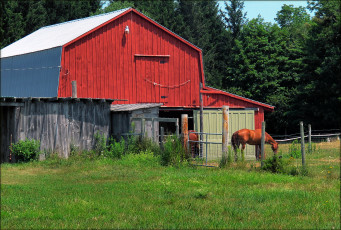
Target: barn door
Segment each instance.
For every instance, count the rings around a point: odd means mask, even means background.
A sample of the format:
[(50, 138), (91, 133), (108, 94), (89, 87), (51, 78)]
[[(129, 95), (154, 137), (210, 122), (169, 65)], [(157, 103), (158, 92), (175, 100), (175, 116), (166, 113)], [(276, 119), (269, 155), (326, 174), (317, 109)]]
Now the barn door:
[[(207, 135), (207, 142), (222, 142), (222, 135), (212, 135), (214, 134), (222, 134), (222, 109), (205, 109), (203, 112), (203, 120), (204, 128), (203, 133), (213, 133), (211, 135)], [(231, 147), (231, 137), (234, 131), (245, 128), (250, 129), (254, 129), (255, 125), (254, 120), (254, 110), (237, 110), (229, 109), (229, 138), (228, 143)], [(207, 150), (208, 160), (220, 159), (222, 155), (222, 145), (214, 144), (208, 144), (207, 147), (204, 143), (203, 148), (203, 156), (206, 157), (206, 148)], [(198, 133), (200, 129), (200, 110), (195, 110), (193, 114), (194, 120), (194, 128)], [(255, 158), (255, 146), (246, 145), (245, 156), (247, 158)], [(206, 135), (204, 135), (204, 141), (206, 141)]]
[(169, 99), (169, 90), (168, 86), (170, 82), (169, 81), (168, 69), (169, 63), (169, 57), (157, 56), (136, 56), (136, 68), (137, 92), (137, 103), (162, 103), (167, 104)]

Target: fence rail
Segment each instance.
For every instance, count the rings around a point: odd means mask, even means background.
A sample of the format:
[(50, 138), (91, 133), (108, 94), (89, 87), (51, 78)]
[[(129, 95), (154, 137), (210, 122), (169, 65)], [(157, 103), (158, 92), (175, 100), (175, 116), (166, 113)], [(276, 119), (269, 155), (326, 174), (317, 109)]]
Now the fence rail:
[[(311, 135), (312, 138), (317, 137), (321, 138), (326, 137), (326, 138), (334, 136), (340, 136), (341, 134), (341, 133), (338, 133), (334, 134), (323, 134)], [(295, 140), (301, 139), (301, 137), (300, 136), (296, 136), (296, 137), (284, 139), (275, 139), (276, 142), (283, 142)], [(310, 135), (305, 135), (304, 138), (308, 138), (309, 136)]]

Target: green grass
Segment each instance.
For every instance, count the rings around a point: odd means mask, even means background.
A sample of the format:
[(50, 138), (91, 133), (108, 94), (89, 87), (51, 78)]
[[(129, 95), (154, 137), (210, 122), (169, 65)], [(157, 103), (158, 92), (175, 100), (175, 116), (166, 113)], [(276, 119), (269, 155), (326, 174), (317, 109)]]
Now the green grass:
[[(197, 167), (181, 164), (176, 167), (160, 167), (160, 160), (149, 152), (137, 155), (125, 155), (119, 160), (104, 158), (93, 160), (78, 158), (64, 160), (55, 158), (44, 162), (32, 162), (24, 164), (1, 165), (1, 229), (76, 229), (99, 228), (103, 229), (114, 228), (206, 228), (260, 229), (258, 228), (277, 229), (281, 228), (288, 229), (335, 228), (340, 230), (340, 154), (338, 149), (324, 149), (319, 153), (307, 155), (309, 165), (309, 175), (304, 177), (269, 173), (247, 167), (241, 168), (213, 168)], [(334, 177), (327, 173), (331, 166)]]

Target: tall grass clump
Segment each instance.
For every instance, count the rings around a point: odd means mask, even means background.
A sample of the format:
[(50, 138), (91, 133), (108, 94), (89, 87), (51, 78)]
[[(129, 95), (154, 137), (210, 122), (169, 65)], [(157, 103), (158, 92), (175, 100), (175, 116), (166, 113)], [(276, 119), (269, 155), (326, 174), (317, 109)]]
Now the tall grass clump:
[(232, 161), (232, 151), (231, 146), (228, 146), (228, 150), (227, 152), (222, 154), (222, 157), (219, 163), (219, 167), (222, 168), (224, 168), (231, 165)]
[(15, 143), (10, 146), (10, 149), (13, 155), (15, 155), (17, 161), (20, 162), (26, 162), (37, 159), (39, 157), (40, 151), (40, 143), (38, 140), (30, 139), (32, 140), (27, 139), (25, 140), (20, 140), (19, 142)]
[(151, 139), (147, 137), (136, 136), (132, 135), (126, 136), (125, 138), (121, 137), (121, 139), (117, 140), (110, 136), (109, 140), (103, 135), (96, 133), (95, 137), (95, 141), (93, 150), (87, 153), (94, 153), (98, 156), (103, 156), (116, 159), (120, 159), (123, 155), (132, 154), (139, 154), (142, 152), (150, 152), (155, 155), (159, 155), (160, 149), (158, 145)]
[(132, 135), (125, 138), (126, 139), (121, 139), (121, 141), (125, 141), (125, 154), (138, 154), (141, 152), (149, 152), (147, 151), (154, 153), (155, 155), (159, 155), (160, 150), (159, 145), (150, 138), (145, 136), (134, 136)]
[(289, 156), (294, 158), (297, 159), (301, 157), (301, 154), (300, 145), (298, 141), (299, 140), (294, 140), (290, 146), (289, 147)]
[(172, 165), (174, 166), (178, 165), (187, 160), (188, 160), (188, 157), (180, 139), (175, 136), (168, 136), (165, 143), (164, 144), (164, 148), (160, 153), (160, 164), (164, 166)]

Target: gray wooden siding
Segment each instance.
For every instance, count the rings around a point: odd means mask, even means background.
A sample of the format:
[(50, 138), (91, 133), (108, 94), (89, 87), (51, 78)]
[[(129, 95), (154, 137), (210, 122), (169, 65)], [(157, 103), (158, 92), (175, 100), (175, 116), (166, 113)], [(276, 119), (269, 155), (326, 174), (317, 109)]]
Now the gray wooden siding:
[(1, 162), (7, 162), (9, 154), (10, 136), (12, 133), (12, 140), (14, 143), (20, 140), (31, 139), (41, 140), (41, 151), (51, 151), (56, 152), (63, 157), (68, 157), (70, 152), (70, 145), (73, 144), (82, 149), (89, 149), (93, 147), (94, 141), (94, 136), (96, 132), (103, 134), (107, 137), (109, 133), (110, 121), (110, 104), (105, 102), (77, 101), (52, 102), (42, 101), (26, 101), (22, 107), (12, 107), (2, 106), (1, 111)]

